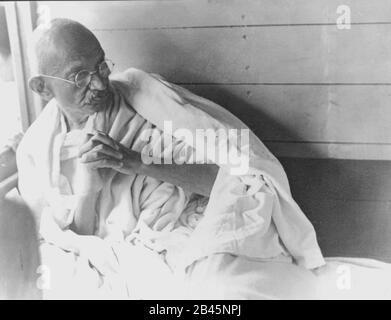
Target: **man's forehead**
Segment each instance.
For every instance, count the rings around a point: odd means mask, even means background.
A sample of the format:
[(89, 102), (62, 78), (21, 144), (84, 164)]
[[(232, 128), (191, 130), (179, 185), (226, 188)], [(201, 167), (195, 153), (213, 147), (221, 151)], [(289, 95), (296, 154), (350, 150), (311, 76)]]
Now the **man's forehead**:
[(83, 69), (87, 69), (87, 70), (95, 68), (99, 62), (100, 63), (105, 57), (105, 55), (102, 49), (101, 49), (93, 53), (92, 53), (84, 55), (77, 54), (79, 55), (68, 55), (64, 60), (64, 73), (69, 73)]
[(43, 52), (42, 57), (47, 57), (43, 63), (45, 64), (49, 62), (48, 59), (53, 61), (50, 63), (56, 65), (54, 72), (63, 74), (73, 70), (82, 68), (87, 69), (94, 68), (95, 64), (104, 57), (104, 53), (99, 42), (92, 34), (85, 32), (67, 32), (64, 30), (58, 31), (58, 30), (50, 33), (45, 36), (48, 41), (43, 42), (46, 45), (40, 48)]
[(34, 38), (36, 53), (38, 59), (39, 67), (42, 72), (52, 72), (61, 73), (65, 68), (72, 69), (86, 66), (89, 68), (90, 62), (94, 68), (94, 63), (101, 59), (104, 54), (98, 39), (91, 31), (81, 24), (73, 20), (58, 18), (60, 19), (54, 19), (46, 26), (38, 27), (34, 32)]
[(83, 62), (79, 60), (75, 61), (65, 61), (64, 64), (64, 72), (67, 73), (73, 72), (83, 68), (84, 66)]

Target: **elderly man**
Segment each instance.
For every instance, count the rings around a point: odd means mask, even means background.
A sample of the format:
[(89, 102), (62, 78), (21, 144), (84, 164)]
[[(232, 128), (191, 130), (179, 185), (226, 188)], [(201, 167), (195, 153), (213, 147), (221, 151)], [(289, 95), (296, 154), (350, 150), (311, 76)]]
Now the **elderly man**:
[[(20, 193), (35, 214), (41, 239), (42, 264), (48, 268), (45, 277), (51, 284), (43, 288), (49, 297), (102, 297), (141, 298), (287, 298), (311, 292), (313, 274), (309, 270), (324, 264), (312, 226), (291, 197), (287, 180), (281, 165), (245, 125), (221, 107), (157, 76), (133, 68), (110, 77), (112, 62), (108, 60), (96, 37), (86, 28), (77, 22), (65, 19), (55, 19), (45, 30), (40, 30), (36, 45), (39, 73), (30, 80), (30, 88), (49, 103), (25, 134), (17, 153)], [(224, 142), (227, 146), (226, 151), (229, 156), (234, 148), (248, 161), (246, 170), (236, 170), (229, 157), (210, 157)], [(201, 146), (190, 138), (197, 135), (198, 130), (214, 132), (214, 143)], [(227, 131), (249, 133), (249, 142), (240, 144)], [(173, 130), (165, 130), (167, 122)]]

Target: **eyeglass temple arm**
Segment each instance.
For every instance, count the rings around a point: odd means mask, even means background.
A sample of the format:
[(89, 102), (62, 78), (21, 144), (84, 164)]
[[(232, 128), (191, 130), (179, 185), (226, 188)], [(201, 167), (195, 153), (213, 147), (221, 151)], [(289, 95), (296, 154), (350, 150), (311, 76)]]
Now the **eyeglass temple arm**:
[(38, 75), (38, 76), (50, 78), (55, 79), (61, 80), (72, 84), (75, 84), (75, 82), (65, 79), (58, 77), (46, 75), (39, 74), (41, 75)]
[[(76, 82), (65, 79), (58, 77), (46, 75), (40, 74), (38, 76), (50, 78), (55, 79), (61, 80), (67, 82), (71, 84), (76, 84)], [(96, 74), (94, 73), (98, 73), (98, 70), (96, 70), (91, 72), (90, 71), (90, 76)], [(115, 66), (115, 62), (114, 64), (110, 59), (105, 59), (105, 61), (107, 61), (111, 62), (113, 68)]]

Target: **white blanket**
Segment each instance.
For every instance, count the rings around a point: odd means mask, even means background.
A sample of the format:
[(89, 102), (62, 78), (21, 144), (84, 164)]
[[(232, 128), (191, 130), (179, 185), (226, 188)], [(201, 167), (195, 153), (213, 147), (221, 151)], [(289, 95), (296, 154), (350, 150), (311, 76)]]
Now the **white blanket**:
[(190, 270), (187, 276), (187, 282), (190, 294), (188, 297), (192, 299), (304, 299), (335, 299), (339, 300), (350, 299), (391, 299), (391, 265), (370, 259), (344, 258), (326, 258), (326, 265), (314, 270), (306, 270), (292, 264), (277, 262), (262, 262), (226, 255), (216, 254), (200, 260), (197, 267)]
[[(316, 240), (314, 229), (291, 196), (288, 181), (282, 166), (255, 135), (250, 131), (249, 144), (240, 146), (234, 141), (229, 140), (229, 145), (239, 149), (242, 155), (248, 154), (249, 171), (244, 174), (232, 174), (233, 165), (217, 162), (220, 168), (209, 199), (198, 223), (192, 226), (187, 218), (194, 216), (193, 201), (201, 201), (177, 187), (151, 178), (138, 175), (125, 175), (109, 170), (96, 177), (96, 184), (100, 187), (101, 193), (98, 205), (98, 216), (95, 234), (113, 244), (113, 248), (119, 252), (123, 245), (138, 242), (160, 253), (165, 253), (164, 259), (172, 268), (184, 272), (194, 261), (221, 252), (263, 261), (282, 261), (295, 264), (310, 269), (322, 266), (324, 261)], [(180, 150), (198, 150), (192, 139), (179, 133), (181, 128), (186, 128), (196, 137), (196, 129), (213, 130), (248, 129), (243, 123), (223, 108), (159, 77), (134, 69), (130, 69), (112, 79), (112, 85), (116, 93), (116, 100), (112, 109), (92, 115), (80, 136), (93, 129), (107, 132), (112, 138), (139, 152), (149, 143), (155, 156), (165, 156), (154, 147), (159, 144), (163, 135), (164, 121), (172, 121), (174, 138), (171, 150), (174, 157), (181, 157)], [(55, 239), (50, 237), (55, 227), (66, 231), (72, 221), (76, 194), (72, 192), (61, 174), (61, 160), (73, 158), (79, 139), (69, 139), (63, 117), (53, 99), (45, 108), (39, 117), (26, 133), (18, 149), (17, 156), (20, 192), (29, 206), (38, 214), (42, 214), (41, 234), (46, 241), (55, 245)], [(142, 132), (151, 128), (153, 133), (150, 141), (145, 141)], [(118, 286), (125, 290), (119, 279), (128, 276), (118, 272)], [(80, 265), (88, 266), (87, 262), (72, 256)], [(207, 158), (212, 150), (208, 150), (198, 158)], [(112, 287), (116, 281), (114, 275), (109, 282)], [(221, 141), (216, 138), (216, 144), (210, 148), (217, 147)]]
[(121, 261), (121, 269), (127, 271), (122, 273), (121, 278), (99, 281), (99, 275), (84, 262), (47, 243), (43, 251), (46, 270), (51, 270), (50, 281), (44, 291), (44, 297), (48, 299), (83, 299), (87, 298), (102, 299), (157, 299), (161, 300), (182, 299), (262, 299), (391, 299), (391, 265), (369, 259), (337, 258), (326, 258), (326, 264), (319, 269), (309, 270), (291, 263), (271, 261), (259, 261), (229, 254), (212, 254), (197, 261), (190, 267), (184, 277), (171, 272), (160, 255), (156, 252), (139, 245), (129, 245), (124, 243), (115, 245)]

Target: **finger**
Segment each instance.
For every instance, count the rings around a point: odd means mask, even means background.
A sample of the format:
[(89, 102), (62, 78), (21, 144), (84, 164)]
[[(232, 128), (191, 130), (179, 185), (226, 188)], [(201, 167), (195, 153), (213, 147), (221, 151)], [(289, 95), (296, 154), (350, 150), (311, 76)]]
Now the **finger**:
[(100, 142), (92, 139), (93, 136), (90, 133), (89, 136), (89, 140), (85, 142), (85, 143), (80, 146), (78, 156), (80, 157), (85, 153), (90, 151), (96, 147), (97, 145), (101, 144)]
[(120, 147), (117, 142), (110, 137), (106, 134), (98, 130), (92, 138), (92, 140), (99, 141), (107, 145), (108, 145), (114, 149), (119, 150), (120, 148)]
[(95, 133), (88, 133), (86, 136), (85, 144), (84, 142), (79, 149), (79, 157), (84, 153), (85, 153), (91, 150), (96, 146), (103, 143), (103, 144), (107, 145), (116, 150), (120, 150), (121, 149), (119, 144), (106, 134), (104, 132), (98, 131), (93, 132)]
[(94, 134), (92, 133), (86, 133), (82, 144), (86, 143), (92, 138)]
[(123, 165), (122, 161), (116, 159), (110, 158), (105, 158), (96, 161), (88, 162), (88, 166), (92, 169), (107, 168), (118, 169), (122, 167)]
[(85, 153), (81, 156), (81, 162), (86, 163), (93, 161), (96, 161), (103, 158), (114, 158), (119, 160), (123, 159), (123, 157), (122, 153), (118, 151), (113, 149), (107, 145), (99, 144), (90, 151), (89, 151)]

